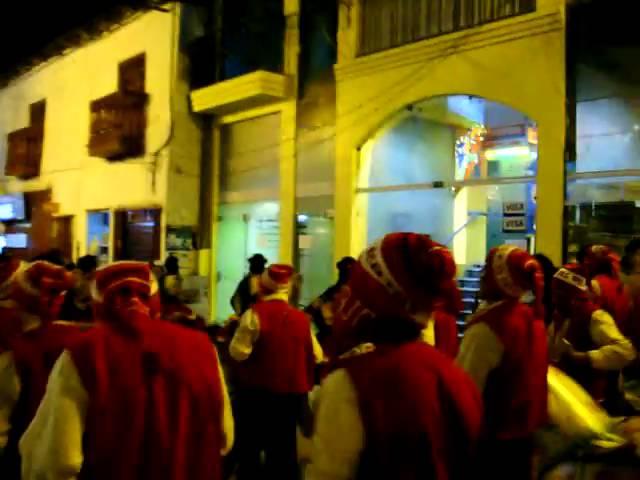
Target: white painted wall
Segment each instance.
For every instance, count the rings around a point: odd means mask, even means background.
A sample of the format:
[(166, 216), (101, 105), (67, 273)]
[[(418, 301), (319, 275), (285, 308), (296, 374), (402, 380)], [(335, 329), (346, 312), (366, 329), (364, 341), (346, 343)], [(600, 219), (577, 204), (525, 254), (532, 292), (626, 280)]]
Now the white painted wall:
[[(74, 215), (74, 252), (86, 253), (86, 210), (125, 207), (165, 206), (168, 186), (168, 149), (162, 150), (158, 156), (154, 176), (153, 153), (165, 145), (171, 130), (170, 92), (174, 73), (173, 60), (175, 14), (154, 11), (141, 14), (120, 28), (67, 54), (56, 58), (18, 78), (0, 92), (0, 170), (5, 171), (7, 134), (28, 124), (29, 104), (44, 98), (47, 102), (43, 156), (40, 178), (24, 182), (4, 179), (7, 190), (33, 190), (50, 187), (53, 193), (53, 201), (60, 204), (59, 215)], [(118, 63), (141, 52), (146, 52), (146, 89), (150, 96), (147, 117), (146, 156), (117, 163), (89, 157), (87, 148), (90, 122), (89, 104), (93, 100), (113, 92), (117, 89)]]

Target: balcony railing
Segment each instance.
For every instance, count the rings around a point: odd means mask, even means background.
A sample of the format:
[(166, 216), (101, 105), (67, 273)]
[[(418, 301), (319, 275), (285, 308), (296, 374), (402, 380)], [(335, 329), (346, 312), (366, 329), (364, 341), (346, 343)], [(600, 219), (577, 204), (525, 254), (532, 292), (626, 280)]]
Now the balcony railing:
[(359, 49), (359, 55), (361, 56), (445, 34), (470, 28), (510, 17), (533, 12), (536, 8), (536, 0), (362, 0), (362, 10)]

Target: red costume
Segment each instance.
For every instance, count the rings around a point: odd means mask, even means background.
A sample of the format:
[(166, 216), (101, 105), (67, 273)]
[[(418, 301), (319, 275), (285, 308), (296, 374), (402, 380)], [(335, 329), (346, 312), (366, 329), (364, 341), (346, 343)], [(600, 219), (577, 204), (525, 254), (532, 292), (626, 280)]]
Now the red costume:
[(602, 245), (592, 245), (584, 249), (582, 261), (584, 272), (591, 284), (592, 289), (595, 295), (595, 302), (613, 317), (621, 332), (625, 335), (630, 335), (630, 317), (632, 309), (632, 299), (629, 291), (620, 278), (620, 259), (609, 247)]
[(222, 439), (222, 388), (215, 350), (205, 335), (155, 320), (147, 307), (130, 308), (125, 311), (115, 311), (110, 305), (113, 294), (120, 288), (141, 289), (142, 297), (150, 295), (151, 273), (146, 263), (122, 262), (96, 271), (97, 317), (99, 324), (68, 350), (88, 396), (88, 406), (85, 431), (84, 462), (80, 477), (90, 479), (168, 479), (175, 480), (220, 479)]
[(445, 299), (454, 295), (456, 266), (449, 251), (426, 235), (400, 233), (388, 235), (367, 249), (353, 268), (348, 283), (336, 300), (333, 329), (340, 354), (368, 341), (338, 361), (341, 367), (326, 378), (320, 393), (320, 406), (316, 423), (315, 454), (311, 467), (311, 478), (404, 478), (469, 479), (475, 464), (475, 450), (481, 422), (481, 398), (472, 380), (444, 355), (418, 339), (430, 312)]
[(49, 375), (54, 364), (64, 349), (80, 332), (79, 328), (53, 322), (59, 309), (62, 293), (72, 286), (72, 277), (65, 269), (43, 261), (37, 261), (18, 270), (12, 280), (10, 298), (17, 305), (14, 320), (17, 324), (16, 328), (23, 328), (21, 315), (28, 315), (35, 323), (26, 331), (12, 337), (9, 344), (19, 382), (20, 393), (11, 417), (11, 428), (6, 449), (3, 459), (3, 471), (7, 478), (19, 478), (20, 466), (20, 458), (18, 452), (18, 442), (34, 416), (44, 395)]
[[(547, 422), (547, 345), (542, 304), (543, 279), (541, 269), (536, 260), (523, 250), (510, 246), (495, 247), (489, 254), (480, 292), (489, 303), (472, 318), (462, 346), (459, 361), (474, 377), (483, 391), (485, 411), (483, 451), (484, 475), (504, 475), (509, 478), (526, 478), (531, 476), (533, 451), (532, 435)], [(535, 296), (534, 306), (521, 303), (526, 292), (532, 292)], [(511, 456), (507, 461), (499, 461), (504, 451), (509, 451)]]
[[(635, 352), (629, 340), (619, 331), (613, 317), (592, 300), (588, 287), (588, 280), (581, 275), (582, 271), (577, 265), (569, 265), (558, 271), (553, 281), (554, 301), (556, 309), (552, 326), (552, 337), (554, 345), (553, 357), (558, 366), (579, 383), (599, 402), (604, 404), (607, 409), (614, 411), (620, 407), (622, 397), (618, 387), (618, 379), (620, 370), (635, 358)], [(582, 361), (576, 361), (571, 355), (567, 355), (567, 348), (588, 356)]]
[(462, 479), (471, 478), (474, 471), (474, 446), (481, 423), (479, 395), (471, 379), (460, 370), (452, 366), (449, 359), (421, 341), (390, 347), (378, 347), (375, 351), (346, 360), (345, 366), (359, 399), (358, 404), (366, 438), (366, 447), (362, 454), (358, 472), (358, 479), (387, 478), (405, 478)]
[(302, 312), (292, 307), (285, 300), (258, 301), (252, 308), (260, 320), (259, 340), (255, 345), (249, 359), (239, 364), (239, 385), (243, 388), (261, 388), (276, 393), (306, 394), (313, 388), (315, 362), (310, 332), (310, 323), (308, 317)]
[[(294, 269), (287, 265), (271, 265), (262, 275), (260, 281), (261, 299), (245, 312), (239, 323), (230, 346), (230, 354), (236, 361), (233, 366), (238, 388), (236, 406), (238, 433), (237, 449), (239, 465), (237, 474), (238, 480), (258, 478), (284, 478), (294, 480), (298, 475), (298, 467), (296, 441), (296, 426), (302, 422), (308, 392), (313, 388), (315, 363), (312, 334), (309, 317), (288, 304), (288, 292)], [(264, 467), (260, 459), (264, 451)]]

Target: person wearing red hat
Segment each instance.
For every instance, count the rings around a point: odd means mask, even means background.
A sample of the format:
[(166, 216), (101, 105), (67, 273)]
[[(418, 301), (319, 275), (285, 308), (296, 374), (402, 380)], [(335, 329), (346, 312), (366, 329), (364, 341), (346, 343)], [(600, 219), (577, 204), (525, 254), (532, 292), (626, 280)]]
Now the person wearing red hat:
[(353, 267), (349, 280), (335, 299), (333, 331), (340, 355), (334, 371), (325, 379), (320, 390), (313, 438), (312, 461), (308, 468), (307, 478), (341, 480), (381, 478), (467, 479), (474, 475), (476, 445), (481, 426), (482, 412), (481, 397), (471, 378), (446, 356), (420, 339), (426, 314), (455, 291), (456, 265), (450, 252), (426, 235), (411, 233), (394, 233), (386, 236), (366, 249)]
[[(522, 479), (533, 478), (533, 434), (547, 422), (547, 343), (542, 302), (544, 283), (543, 273), (537, 261), (525, 251), (516, 247), (506, 245), (491, 249), (481, 282), (480, 296), (484, 305), (470, 320), (462, 342), (457, 361), (471, 376), (483, 393), (485, 410), (481, 458), (483, 474), (488, 477)], [(533, 295), (533, 306), (525, 303), (527, 295)]]
[(233, 440), (233, 421), (225, 385), (215, 350), (204, 334), (159, 320), (158, 306), (153, 304), (153, 278), (149, 266), (142, 262), (119, 262), (96, 271), (93, 290), (96, 325), (65, 350), (53, 368), (42, 404), (20, 443), (23, 480), (85, 478), (93, 480), (127, 480), (142, 479), (165, 480), (220, 480), (221, 455), (229, 449)]
[(17, 314), (15, 320), (21, 333), (12, 336), (7, 350), (0, 357), (0, 446), (6, 445), (0, 463), (3, 478), (12, 479), (20, 479), (20, 459), (18, 451), (18, 441), (36, 412), (45, 391), (48, 377), (54, 363), (63, 350), (80, 332), (78, 327), (62, 324), (56, 321), (63, 293), (72, 285), (71, 275), (63, 268), (44, 261), (37, 261), (30, 264), (23, 264), (12, 277), (9, 288), (10, 292), (9, 297), (15, 303)]
[(596, 303), (613, 317), (619, 330), (625, 335), (630, 334), (630, 317), (632, 310), (632, 298), (629, 290), (620, 277), (621, 261), (617, 254), (610, 247), (603, 245), (591, 245), (582, 249), (578, 257), (595, 298)]
[(619, 388), (619, 372), (636, 358), (636, 353), (632, 343), (620, 331), (613, 317), (597, 303), (593, 301), (583, 269), (577, 265), (567, 265), (556, 273), (553, 282), (553, 298), (555, 309), (552, 323), (549, 329), (550, 349), (550, 357), (553, 362), (586, 389), (594, 399), (612, 414), (619, 414), (624, 408), (623, 396)]
[[(259, 478), (263, 475), (268, 478), (296, 479), (299, 474), (296, 443), (296, 430), (304, 411), (308, 392), (313, 388), (315, 364), (323, 360), (323, 353), (312, 332), (309, 317), (288, 303), (290, 285), (294, 270), (290, 265), (273, 264), (269, 266), (260, 277), (260, 298), (242, 317), (229, 347), (230, 356), (237, 362), (233, 366), (237, 382), (237, 419), (238, 433), (237, 444), (238, 466), (237, 476), (239, 480)], [(263, 468), (260, 458), (263, 451), (265, 456), (265, 463)]]

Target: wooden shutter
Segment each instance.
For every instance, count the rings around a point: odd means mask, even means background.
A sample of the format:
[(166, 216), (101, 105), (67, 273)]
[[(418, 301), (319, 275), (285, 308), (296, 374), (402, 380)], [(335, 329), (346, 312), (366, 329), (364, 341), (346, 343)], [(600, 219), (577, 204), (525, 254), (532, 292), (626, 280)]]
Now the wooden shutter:
[(122, 92), (145, 93), (145, 71), (146, 57), (145, 52), (136, 56), (124, 61), (119, 64), (119, 81), (118, 90)]

